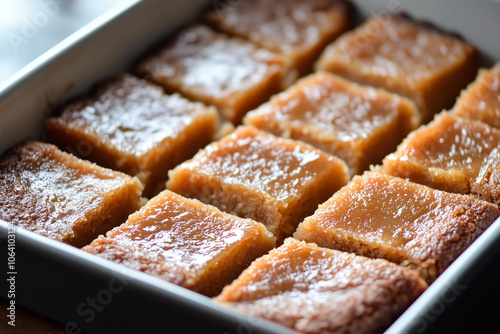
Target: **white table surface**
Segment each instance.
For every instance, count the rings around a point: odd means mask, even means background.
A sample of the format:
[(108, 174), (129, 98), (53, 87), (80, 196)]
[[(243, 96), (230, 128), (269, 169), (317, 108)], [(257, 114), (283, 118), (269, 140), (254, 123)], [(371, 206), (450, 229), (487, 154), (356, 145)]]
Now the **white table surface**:
[(120, 2), (120, 0), (0, 0), (0, 82), (5, 81), (25, 66), (55, 45), (94, 19)]

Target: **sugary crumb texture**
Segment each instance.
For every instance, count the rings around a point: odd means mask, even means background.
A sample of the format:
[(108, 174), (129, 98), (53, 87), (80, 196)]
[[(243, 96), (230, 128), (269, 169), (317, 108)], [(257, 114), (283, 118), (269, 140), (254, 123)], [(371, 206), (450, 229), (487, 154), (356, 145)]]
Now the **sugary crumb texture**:
[(212, 298), (214, 305), (223, 304), (250, 315), (261, 317), (303, 333), (376, 333), (385, 331), (442, 272), (500, 216), (500, 61), (490, 68), (479, 68), (481, 55), (471, 42), (403, 15), (379, 15), (354, 23), (355, 8), (342, 0), (260, 0), (227, 3), (224, 7), (208, 8), (199, 22), (183, 28), (143, 56), (125, 72), (97, 83), (88, 93), (62, 103), (46, 118), (46, 138), (23, 142), (5, 152), (0, 162), (0, 219), (122, 265), (143, 272)]

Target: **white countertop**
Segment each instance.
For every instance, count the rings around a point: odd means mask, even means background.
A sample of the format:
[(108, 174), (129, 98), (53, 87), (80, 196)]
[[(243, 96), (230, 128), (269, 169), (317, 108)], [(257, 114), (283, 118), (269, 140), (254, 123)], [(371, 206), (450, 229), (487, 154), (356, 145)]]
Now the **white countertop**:
[(0, 0), (0, 82), (4, 81), (52, 47), (121, 1), (122, 0)]

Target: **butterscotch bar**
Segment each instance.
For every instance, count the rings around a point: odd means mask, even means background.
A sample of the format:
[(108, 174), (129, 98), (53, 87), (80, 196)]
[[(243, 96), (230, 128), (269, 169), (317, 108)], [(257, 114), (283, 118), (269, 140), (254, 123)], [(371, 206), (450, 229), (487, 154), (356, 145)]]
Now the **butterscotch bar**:
[(479, 68), (480, 58), (478, 50), (472, 45), (450, 34), (444, 33), (433, 27), (419, 23), (403, 16), (377, 15), (367, 20), (354, 30), (345, 34), (329, 45), (323, 53), (317, 65), (317, 69), (329, 71), (363, 84), (380, 87), (412, 99), (420, 109), (424, 124), (431, 120), (434, 114), (452, 107), (461, 90), (474, 79)]
[(197, 292), (211, 296), (218, 294), (224, 285), (228, 284), (235, 278), (256, 258), (264, 254), (275, 246), (275, 239), (263, 225), (249, 219), (244, 219), (224, 213), (214, 207), (206, 205), (198, 201), (185, 198), (166, 190), (150, 200), (139, 212), (130, 216), (127, 222), (94, 240), (89, 246), (83, 247), (86, 251), (129, 267), (147, 273)]
[(366, 172), (361, 176), (357, 176), (346, 186), (336, 193), (313, 214), (305, 219), (294, 234), (295, 238), (309, 242), (313, 242), (321, 246), (354, 253), (373, 258), (383, 258), (415, 270), (428, 282), (432, 282), (498, 217), (500, 213), (496, 205), (464, 195), (454, 194), (437, 190), (399, 178), (375, 172)]
[(100, 167), (61, 151), (53, 145), (37, 142), (29, 142), (15, 147), (7, 152), (0, 162), (0, 218), (13, 223), (17, 226), (65, 243), (79, 247), (86, 245), (99, 235), (124, 222), (131, 213), (138, 209), (141, 203), (141, 195), (142, 185), (138, 180), (125, 174)]

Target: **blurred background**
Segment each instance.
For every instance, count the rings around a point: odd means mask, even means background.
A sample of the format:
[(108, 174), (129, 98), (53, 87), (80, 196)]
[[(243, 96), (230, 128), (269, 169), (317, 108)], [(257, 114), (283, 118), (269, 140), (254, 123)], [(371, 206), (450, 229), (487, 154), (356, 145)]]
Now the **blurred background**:
[[(0, 0), (0, 83), (8, 79), (28, 64), (61, 41), (113, 7), (126, 0)], [(437, 327), (436, 333), (500, 333), (500, 276), (500, 254), (496, 254), (493, 259), (489, 268), (480, 273), (474, 285), (468, 289), (454, 305), (452, 309), (444, 315)], [(53, 322), (21, 308), (19, 312), (20, 320), (17, 333), (50, 333), (63, 331), (62, 325)], [(5, 318), (6, 303), (0, 298), (0, 317)]]
[(123, 0), (0, 0), (0, 82), (5, 81), (25, 66), (59, 42), (99, 16)]

